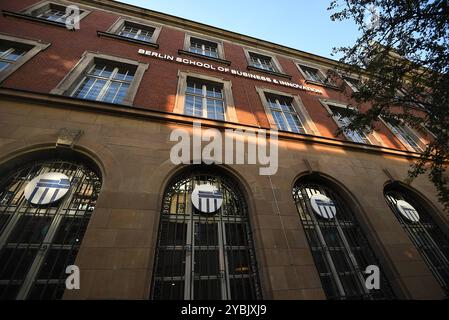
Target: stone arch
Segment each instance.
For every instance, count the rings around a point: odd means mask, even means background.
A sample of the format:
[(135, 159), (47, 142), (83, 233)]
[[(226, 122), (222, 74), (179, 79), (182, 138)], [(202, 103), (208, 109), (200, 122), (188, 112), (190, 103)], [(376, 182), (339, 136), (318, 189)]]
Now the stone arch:
[[(174, 169), (170, 177), (165, 182), (160, 219), (154, 271), (152, 284), (151, 295), (153, 299), (206, 299), (210, 298), (225, 299), (256, 299), (261, 298), (260, 286), (248, 207), (247, 194), (238, 179), (226, 169), (216, 166), (190, 165)], [(211, 206), (211, 213), (194, 207), (190, 199), (192, 192), (198, 187), (207, 184), (215, 186), (217, 203), (211, 198), (201, 200), (207, 207)], [(181, 269), (174, 271), (168, 276), (164, 267), (168, 254), (176, 255), (180, 259)], [(189, 253), (168, 245), (170, 241), (180, 241), (183, 247), (189, 247)], [(223, 274), (217, 275), (219, 264)], [(182, 230), (180, 234), (172, 230)], [(206, 264), (210, 269), (203, 269)], [(182, 276), (174, 276), (177, 272)], [(223, 205), (217, 205), (221, 200)]]
[(370, 266), (381, 266), (379, 256), (379, 248), (374, 249), (370, 241), (374, 232), (370, 227), (362, 208), (350, 191), (341, 183), (332, 177), (318, 172), (310, 173), (299, 174), (293, 185), (293, 197), (319, 274), (326, 296), (330, 299), (390, 299), (395, 297), (389, 279), (386, 275), (391, 273), (388, 267), (386, 273), (383, 267), (386, 263), (382, 259), (381, 278), (381, 290), (373, 290), (366, 287), (364, 270)]
[(442, 221), (441, 217), (435, 207), (419, 192), (411, 187), (399, 182), (387, 183), (384, 188), (384, 197), (392, 212), (412, 243), (415, 247), (430, 270), (436, 280), (447, 295), (449, 294), (449, 241), (447, 224)]
[[(74, 263), (96, 205), (102, 186), (103, 172), (97, 161), (84, 152), (67, 148), (57, 148), (42, 143), (18, 150), (12, 155), (6, 155), (0, 165), (0, 264), (5, 267), (0, 272), (2, 279), (8, 283), (3, 286), (0, 295), (7, 299), (61, 299), (65, 290), (66, 268)], [(36, 183), (31, 198), (25, 194), (26, 188)], [(21, 275), (17, 281), (17, 271)], [(57, 194), (61, 195), (64, 191), (64, 196), (56, 197)], [(52, 270), (46, 270), (49, 265)], [(21, 261), (17, 265), (15, 261)]]

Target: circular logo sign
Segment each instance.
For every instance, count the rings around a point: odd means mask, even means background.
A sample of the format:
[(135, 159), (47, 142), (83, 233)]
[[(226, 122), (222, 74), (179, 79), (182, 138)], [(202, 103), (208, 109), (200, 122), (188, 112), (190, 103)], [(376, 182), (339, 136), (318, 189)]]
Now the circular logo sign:
[(66, 195), (70, 188), (70, 182), (69, 178), (65, 175), (61, 173), (56, 173), (46, 173), (39, 176), (30, 181), (25, 188), (24, 193), (25, 198), (32, 204), (40, 205), (44, 205), (56, 202), (57, 201)]
[(420, 217), (418, 212), (417, 211), (412, 205), (407, 202), (402, 200), (398, 200), (396, 204), (397, 207), (402, 216), (406, 218), (408, 220), (412, 222), (418, 222), (420, 221)]
[(218, 189), (218, 188), (210, 184), (200, 185), (196, 186), (191, 196), (192, 203), (196, 209), (203, 213), (213, 213), (219, 210), (223, 203), (223, 197), (222, 193)]
[(333, 219), (336, 215), (337, 211), (335, 205), (332, 200), (328, 198), (328, 197), (321, 194), (317, 194), (312, 196), (310, 200), (313, 210), (321, 217), (327, 219)]

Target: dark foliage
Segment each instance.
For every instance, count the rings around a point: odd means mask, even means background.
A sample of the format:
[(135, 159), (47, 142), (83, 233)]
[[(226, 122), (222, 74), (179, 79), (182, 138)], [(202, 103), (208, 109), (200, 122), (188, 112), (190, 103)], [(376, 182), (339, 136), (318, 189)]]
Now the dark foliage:
[(351, 122), (345, 129), (361, 131), (365, 128), (375, 128), (380, 116), (388, 122), (405, 124), (420, 133), (434, 136), (433, 141), (429, 144), (419, 160), (412, 165), (409, 172), (409, 181), (426, 172), (437, 189), (440, 200), (449, 211), (448, 159), (449, 151), (449, 0), (335, 0), (330, 3), (331, 19), (337, 21), (353, 19), (359, 28), (360, 35), (352, 47), (334, 48), (334, 51), (342, 53), (341, 65), (334, 71), (347, 76), (356, 77), (358, 92), (348, 92), (358, 105), (369, 103), (372, 107), (364, 111), (348, 111)]

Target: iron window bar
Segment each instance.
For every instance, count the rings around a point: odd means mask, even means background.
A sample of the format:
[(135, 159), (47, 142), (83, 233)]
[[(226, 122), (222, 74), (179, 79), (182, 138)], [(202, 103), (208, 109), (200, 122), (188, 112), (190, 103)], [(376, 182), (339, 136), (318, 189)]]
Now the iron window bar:
[[(226, 299), (257, 299), (261, 298), (256, 262), (247, 213), (247, 209), (243, 196), (234, 185), (232, 181), (218, 176), (192, 173), (180, 178), (176, 183), (169, 187), (165, 194), (159, 230), (151, 297), (156, 300), (203, 299), (217, 300)], [(194, 208), (190, 202), (190, 196), (196, 185), (208, 183), (217, 186), (223, 195), (223, 207), (215, 214), (203, 214)]]
[[(424, 207), (410, 195), (404, 192), (393, 190), (385, 192), (385, 197), (389, 206), (414, 245), (447, 295), (449, 295), (449, 239), (435, 222), (432, 217)], [(399, 211), (396, 204), (398, 200), (403, 200), (411, 204), (418, 212), (421, 220), (417, 222), (411, 222), (405, 219)]]
[[(352, 211), (341, 197), (331, 189), (321, 184), (313, 182), (301, 182), (295, 186), (293, 194), (297, 208), (321, 281), (324, 291), (328, 299), (344, 300), (351, 299), (393, 299), (395, 296), (387, 278), (381, 269), (381, 290), (368, 290), (365, 285), (365, 277), (363, 273), (366, 267), (370, 265), (380, 265)], [(317, 216), (314, 212), (310, 202), (311, 197), (316, 194), (321, 194), (330, 198), (336, 206), (337, 215), (332, 221)]]
[[(65, 268), (74, 262), (92, 212), (89, 208), (94, 208), (101, 185), (101, 181), (97, 174), (83, 165), (55, 160), (49, 161), (40, 161), (20, 169), (15, 173), (0, 182), (0, 217), (3, 222), (0, 226), (0, 299), (61, 299), (64, 292), (66, 275)], [(70, 177), (72, 186), (67, 195), (57, 203), (41, 206), (32, 205), (24, 197), (24, 189), (27, 183), (37, 176), (47, 172), (60, 172)], [(85, 200), (87, 194), (90, 194), (87, 207), (80, 207), (79, 196)]]

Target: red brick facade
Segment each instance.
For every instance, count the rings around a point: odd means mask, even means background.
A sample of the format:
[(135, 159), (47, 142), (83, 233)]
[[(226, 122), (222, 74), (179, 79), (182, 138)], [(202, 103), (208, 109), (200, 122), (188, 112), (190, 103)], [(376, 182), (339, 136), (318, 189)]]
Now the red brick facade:
[[(170, 163), (170, 133), (179, 127), (190, 131), (194, 122), (201, 120), (204, 128), (229, 129), (270, 129), (270, 122), (256, 86), (298, 96), (320, 135), (279, 132), (279, 171), (272, 177), (260, 176), (257, 165), (222, 165), (220, 169), (235, 180), (245, 198), (260, 282), (260, 297), (266, 299), (326, 299), (325, 290), (297, 207), (298, 201), (292, 194), (298, 183), (311, 177), (339, 193), (345, 204), (353, 213), (375, 254), (397, 299), (440, 299), (445, 297), (444, 290), (387, 203), (384, 192), (389, 185), (399, 186), (414, 196), (428, 211), (444, 234), (448, 235), (448, 221), (433, 185), (424, 177), (419, 177), (410, 185), (406, 183), (409, 164), (420, 156), (412, 152), (380, 121), (377, 125), (376, 132), (383, 145), (367, 145), (351, 142), (335, 134), (337, 124), (319, 99), (348, 104), (347, 91), (352, 90), (340, 80), (343, 89), (306, 82), (295, 62), (300, 60), (327, 68), (333, 67), (336, 62), (322, 57), (175, 17), (107, 0), (73, 1), (90, 12), (80, 21), (80, 30), (70, 31), (63, 27), (25, 18), (18, 13), (39, 1), (35, 0), (10, 1), (0, 0), (0, 37), (11, 37), (42, 43), (44, 48), (0, 83), (0, 181), (25, 163), (63, 155), (67, 161), (83, 159), (94, 167), (103, 184), (75, 261), (81, 270), (81, 290), (65, 291), (64, 299), (147, 299), (152, 296), (152, 282), (158, 245), (158, 232), (164, 205), (164, 197), (172, 180), (191, 166)], [(102, 54), (147, 64), (132, 105), (119, 105), (78, 99), (52, 93), (76, 67), (86, 52)], [(178, 92), (179, 72), (190, 72), (231, 82), (237, 122), (228, 122), (197, 118), (174, 112)], [(156, 48), (105, 36), (99, 36), (97, 32), (106, 32), (121, 16), (162, 26)], [(320, 90), (321, 94), (147, 56), (138, 52), (143, 49), (290, 82)], [(201, 34), (223, 43), (224, 57), (232, 65), (179, 53), (184, 47), (186, 33)], [(284, 73), (291, 76), (291, 80), (264, 72), (249, 71), (244, 48), (259, 49), (275, 57)], [(60, 146), (60, 140), (69, 139), (69, 148)], [(71, 137), (64, 128), (79, 134)], [(55, 0), (50, 2), (71, 4), (65, 1)]]

